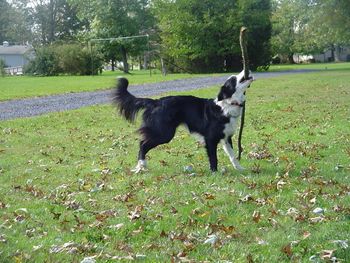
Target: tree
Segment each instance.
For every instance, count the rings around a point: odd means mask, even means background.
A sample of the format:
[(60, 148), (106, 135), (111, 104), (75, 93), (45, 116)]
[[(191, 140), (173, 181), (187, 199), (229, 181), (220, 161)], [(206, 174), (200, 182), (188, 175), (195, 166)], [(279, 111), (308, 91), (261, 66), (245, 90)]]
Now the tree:
[[(274, 3), (273, 13), (272, 17), (273, 33), (271, 40), (273, 52), (280, 55), (284, 61), (288, 61), (290, 63), (294, 63), (293, 58), (293, 54), (301, 51), (300, 38), (301, 32), (304, 31), (307, 16), (304, 14), (308, 14), (309, 18), (312, 11), (308, 6), (306, 1), (302, 0), (283, 0), (279, 1), (275, 0)], [(309, 10), (306, 13), (305, 10)]]
[(0, 44), (4, 41), (8, 41), (14, 43), (20, 43), (22, 44), (32, 40), (31, 33), (31, 27), (28, 23), (27, 17), (24, 10), (18, 7), (18, 3), (10, 5), (6, 0), (0, 0)]
[[(95, 2), (96, 15), (92, 27), (97, 38), (113, 38), (133, 36), (147, 33), (152, 25), (151, 15), (149, 11), (149, 5), (148, 0), (103, 0)], [(131, 39), (129, 40), (114, 40), (109, 43), (104, 44), (103, 48), (106, 59), (108, 61), (112, 60), (112, 64), (117, 59), (123, 61), (123, 70), (129, 73), (128, 56), (129, 54), (134, 55), (138, 55), (140, 51), (145, 50), (146, 41), (141, 39), (136, 40)]]
[[(305, 46), (307, 51), (312, 51), (314, 47), (319, 50), (332, 49), (334, 52), (333, 60), (339, 60), (338, 54), (341, 46), (345, 46), (350, 45), (350, 1), (346, 0), (315, 0), (311, 2), (314, 12), (312, 19), (308, 24), (307, 29), (304, 33), (305, 37), (301, 39)], [(314, 41), (310, 41), (311, 38)]]
[(22, 15), (20, 17), (25, 18), (25, 24), (29, 32), (31, 33), (33, 42), (40, 44), (48, 44), (60, 40), (68, 40), (75, 39), (79, 31), (82, 30), (86, 22), (79, 19), (77, 15), (78, 11), (77, 5), (68, 0), (35, 0), (31, 1), (25, 0), (19, 0), (15, 2), (16, 8), (21, 11)]
[(272, 33), (272, 25), (270, 20), (272, 9), (270, 0), (239, 0), (239, 11), (241, 12), (240, 16), (242, 17), (242, 25), (248, 27), (249, 38), (248, 39), (248, 51), (252, 70), (258, 67), (265, 69), (267, 69), (270, 64), (271, 58), (271, 48), (270, 41)]
[(11, 7), (7, 2), (6, 0), (0, 0), (0, 11), (1, 9), (0, 16), (0, 40), (1, 44), (3, 41), (9, 40), (8, 37), (8, 33), (10, 26), (10, 15)]
[[(249, 27), (250, 36), (249, 47), (250, 53), (255, 48), (262, 51), (262, 56), (251, 56), (251, 66), (254, 69), (261, 65), (267, 65), (269, 62), (269, 42), (271, 27), (269, 22), (270, 8), (269, 0), (239, 1), (217, 0), (218, 1), (202, 0), (156, 0), (154, 3), (154, 9), (158, 19), (163, 47), (163, 51), (169, 57), (175, 59), (177, 63), (183, 66), (199, 72), (207, 72), (229, 70), (236, 70), (241, 68), (241, 61), (239, 41), (239, 30), (242, 25)], [(255, 15), (248, 15), (249, 12)]]
[(331, 48), (335, 54), (334, 58), (337, 59), (337, 50), (342, 46), (350, 45), (350, 2), (347, 0), (274, 0), (274, 10), (272, 18), (273, 24), (273, 32), (272, 43), (275, 54), (285, 55), (292, 63), (292, 57), (294, 53), (300, 53), (309, 54), (322, 52)]

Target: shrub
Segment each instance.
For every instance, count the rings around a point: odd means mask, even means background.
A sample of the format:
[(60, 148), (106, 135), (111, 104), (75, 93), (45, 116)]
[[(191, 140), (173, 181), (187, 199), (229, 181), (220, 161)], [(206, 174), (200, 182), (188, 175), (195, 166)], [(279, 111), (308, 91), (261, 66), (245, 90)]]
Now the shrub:
[(102, 57), (95, 51), (91, 53), (87, 48), (79, 44), (57, 44), (55, 45), (45, 46), (36, 49), (36, 56), (28, 64), (25, 69), (25, 73), (48, 76), (63, 74), (82, 75), (88, 75), (97, 74), (102, 67)]
[(5, 68), (6, 64), (5, 66), (5, 61), (2, 59), (0, 59), (0, 76), (4, 77), (6, 75)]
[(24, 69), (26, 73), (32, 74), (36, 75), (49, 76), (57, 75), (62, 72), (59, 67), (58, 58), (54, 48), (51, 46), (43, 46), (45, 47), (40, 47), (35, 49), (35, 55), (34, 59), (30, 60), (28, 64), (26, 65)]

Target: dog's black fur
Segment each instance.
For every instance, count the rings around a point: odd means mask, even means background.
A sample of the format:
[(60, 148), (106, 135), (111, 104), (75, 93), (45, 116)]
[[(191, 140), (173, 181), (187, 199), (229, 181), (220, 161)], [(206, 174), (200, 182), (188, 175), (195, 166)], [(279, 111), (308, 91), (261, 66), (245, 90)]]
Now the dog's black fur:
[[(230, 145), (232, 150), (232, 143), (231, 136), (225, 138), (224, 130), (226, 125), (230, 122), (231, 116), (226, 116), (223, 112), (222, 108), (212, 99), (207, 99), (190, 96), (169, 96), (158, 99), (142, 98), (138, 98), (129, 93), (127, 89), (129, 81), (125, 78), (119, 78), (117, 82), (117, 86), (115, 90), (114, 101), (117, 105), (121, 114), (128, 120), (132, 122), (140, 110), (144, 109), (142, 126), (139, 130), (142, 136), (140, 146), (138, 160), (145, 160), (147, 152), (156, 146), (170, 142), (174, 136), (177, 128), (180, 124), (186, 125), (191, 133), (196, 133), (204, 137), (205, 145), (209, 159), (211, 171), (217, 171), (217, 145), (224, 137)], [(230, 97), (235, 93), (237, 81), (236, 77), (230, 77), (222, 87), (216, 101), (220, 101)], [(237, 107), (242, 106), (238, 104)]]

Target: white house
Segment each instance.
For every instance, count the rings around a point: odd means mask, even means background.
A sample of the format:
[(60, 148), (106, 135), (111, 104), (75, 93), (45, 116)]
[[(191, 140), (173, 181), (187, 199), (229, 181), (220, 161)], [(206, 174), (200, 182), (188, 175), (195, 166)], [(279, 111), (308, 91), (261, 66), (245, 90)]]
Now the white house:
[(28, 56), (32, 54), (31, 53), (32, 47), (29, 45), (10, 45), (7, 41), (3, 41), (3, 45), (0, 45), (0, 59), (2, 59), (5, 63), (5, 69), (7, 73), (14, 74), (21, 74), (22, 72), (23, 66), (28, 63)]

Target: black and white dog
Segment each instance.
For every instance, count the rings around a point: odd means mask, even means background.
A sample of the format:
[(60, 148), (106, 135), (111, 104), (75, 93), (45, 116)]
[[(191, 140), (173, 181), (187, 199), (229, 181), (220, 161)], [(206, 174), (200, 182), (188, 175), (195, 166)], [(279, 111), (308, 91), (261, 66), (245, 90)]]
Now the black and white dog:
[(190, 96), (169, 96), (158, 99), (142, 98), (137, 98), (127, 91), (128, 81), (126, 78), (118, 78), (116, 90), (115, 88), (114, 100), (123, 116), (128, 120), (132, 122), (140, 110), (144, 109), (143, 118), (143, 122), (139, 131), (142, 136), (140, 143), (137, 166), (131, 171), (138, 173), (146, 168), (146, 156), (147, 152), (159, 145), (167, 143), (174, 137), (177, 127), (182, 124), (186, 126), (190, 132), (199, 135), (204, 140), (212, 172), (217, 170), (217, 147), (220, 141), (223, 143), (223, 148), (230, 160), (234, 168), (240, 170), (244, 169), (235, 158), (231, 138), (235, 131), (238, 120), (241, 114), (243, 104), (245, 101), (245, 92), (253, 80), (252, 77), (245, 81), (243, 71), (239, 75), (228, 78), (222, 87), (216, 99), (207, 99)]

